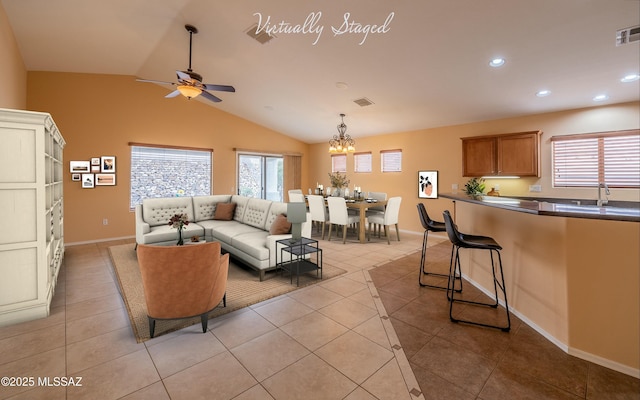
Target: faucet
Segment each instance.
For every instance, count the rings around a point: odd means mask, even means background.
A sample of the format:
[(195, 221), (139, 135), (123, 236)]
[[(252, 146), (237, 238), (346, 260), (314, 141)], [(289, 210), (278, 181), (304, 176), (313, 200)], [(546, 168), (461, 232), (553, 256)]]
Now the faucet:
[[(610, 195), (610, 192), (608, 187), (606, 183), (602, 182), (599, 182), (597, 187), (598, 189), (598, 193), (597, 206), (600, 207), (604, 205), (608, 204), (608, 199), (606, 196)], [(605, 189), (605, 199), (602, 199), (601, 192), (602, 187), (603, 188)]]

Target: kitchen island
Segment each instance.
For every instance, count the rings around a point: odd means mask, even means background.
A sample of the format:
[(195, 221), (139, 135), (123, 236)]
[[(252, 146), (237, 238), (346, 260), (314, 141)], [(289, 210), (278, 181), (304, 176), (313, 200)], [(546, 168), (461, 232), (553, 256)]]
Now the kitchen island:
[[(483, 196), (476, 198), (461, 194), (439, 194), (444, 198), (452, 200), (451, 211), (461, 232), (491, 236), (501, 245), (509, 305), (517, 316), (568, 353), (630, 375), (640, 378), (640, 229), (638, 207), (597, 207), (593, 205), (564, 204), (530, 199)], [(469, 280), (488, 294), (493, 288), (489, 257), (483, 252), (469, 250), (461, 252), (462, 272)]]

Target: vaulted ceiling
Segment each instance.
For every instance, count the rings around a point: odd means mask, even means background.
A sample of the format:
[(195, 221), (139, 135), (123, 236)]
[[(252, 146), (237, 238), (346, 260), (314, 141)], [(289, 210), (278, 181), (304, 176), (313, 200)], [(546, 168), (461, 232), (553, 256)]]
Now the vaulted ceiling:
[[(310, 143), (324, 142), (335, 132), (343, 112), (350, 136), (356, 137), (640, 100), (640, 81), (625, 83), (620, 78), (640, 72), (640, 41), (616, 47), (616, 30), (640, 25), (640, 0), (319, 0), (307, 1), (285, 0), (55, 0), (0, 0), (7, 14), (27, 70), (115, 74), (164, 81), (176, 81), (176, 70), (188, 69), (189, 37), (184, 24), (195, 25), (199, 31), (193, 38), (192, 69), (202, 75), (205, 83), (233, 85), (237, 93), (213, 92), (224, 101), (209, 105)], [(263, 45), (246, 33), (271, 30), (275, 37)], [(488, 63), (499, 56), (507, 61), (496, 69)], [(365, 98), (374, 104), (361, 106), (353, 101)], [(599, 93), (609, 98), (597, 103), (592, 99)], [(536, 91), (551, 90), (547, 97), (536, 97)], [(183, 96), (165, 101), (187, 101)], [(175, 88), (165, 84), (167, 94)]]

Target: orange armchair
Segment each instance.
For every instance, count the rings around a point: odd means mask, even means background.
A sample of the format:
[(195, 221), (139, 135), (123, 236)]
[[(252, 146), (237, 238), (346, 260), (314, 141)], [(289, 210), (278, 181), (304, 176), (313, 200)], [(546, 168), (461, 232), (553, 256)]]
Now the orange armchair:
[(150, 337), (154, 338), (155, 321), (165, 319), (179, 319), (200, 316), (203, 330), (203, 334), (207, 329), (208, 313), (218, 306), (220, 302), (226, 307), (226, 286), (228, 274), (229, 254), (221, 255), (221, 246), (219, 242), (213, 242), (194, 245), (174, 246), (157, 246), (140, 244), (137, 248), (137, 253), (142, 279), (149, 321)]

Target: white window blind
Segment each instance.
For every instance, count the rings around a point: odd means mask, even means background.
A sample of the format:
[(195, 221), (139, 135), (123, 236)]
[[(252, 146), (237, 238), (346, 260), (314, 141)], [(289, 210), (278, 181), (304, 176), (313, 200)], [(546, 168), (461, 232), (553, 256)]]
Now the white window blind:
[(370, 151), (365, 153), (354, 153), (354, 169), (356, 173), (365, 172), (372, 172), (372, 155)]
[(381, 168), (382, 172), (402, 172), (402, 150), (385, 150), (381, 152)]
[(609, 187), (632, 188), (640, 188), (640, 131), (636, 130), (629, 131), (607, 132), (596, 134), (557, 136), (552, 138), (553, 178), (553, 187), (596, 187), (600, 181), (606, 183)]
[(341, 172), (346, 173), (346, 167), (347, 159), (346, 155), (333, 155), (331, 156), (332, 166), (332, 172)]

